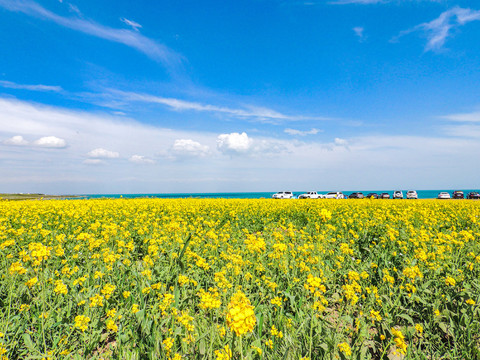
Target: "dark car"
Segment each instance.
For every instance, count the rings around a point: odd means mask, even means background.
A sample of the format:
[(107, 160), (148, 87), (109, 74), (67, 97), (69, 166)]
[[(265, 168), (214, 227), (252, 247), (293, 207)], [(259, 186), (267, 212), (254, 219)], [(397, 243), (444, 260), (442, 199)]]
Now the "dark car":
[(470, 192), (467, 196), (468, 199), (475, 199), (480, 200), (480, 193), (476, 192)]
[(378, 194), (376, 193), (368, 193), (370, 194), (366, 195), (367, 198), (371, 198), (378, 199)]
[(390, 199), (390, 194), (388, 193), (381, 193), (379, 196), (380, 199)]
[(355, 192), (351, 194), (350, 194), (348, 198), (351, 199), (363, 199), (365, 197), (363, 193), (359, 192)]
[(452, 195), (452, 198), (455, 199), (464, 199), (464, 195), (463, 191), (454, 191)]

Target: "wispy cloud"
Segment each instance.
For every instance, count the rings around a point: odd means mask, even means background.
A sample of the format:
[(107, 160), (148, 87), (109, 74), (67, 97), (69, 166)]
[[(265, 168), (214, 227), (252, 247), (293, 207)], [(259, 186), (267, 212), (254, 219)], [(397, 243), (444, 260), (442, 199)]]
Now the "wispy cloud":
[(101, 148), (97, 148), (93, 150), (92, 150), (89, 152), (88, 152), (87, 156), (91, 158), (105, 158), (103, 159), (110, 158), (117, 158), (120, 156), (118, 152), (116, 152), (108, 150)]
[(63, 91), (62, 87), (58, 86), (54, 86), (37, 84), (38, 85), (19, 84), (9, 81), (0, 80), (0, 86), (5, 88), (18, 89), (35, 91), (50, 92), (61, 92)]
[(478, 112), (462, 113), (453, 114), (442, 116), (440, 118), (452, 121), (459, 122), (465, 122), (469, 123), (476, 122), (480, 122), (480, 111), (476, 111)]
[(365, 40), (364, 29), (363, 27), (355, 27), (352, 29), (354, 32), (354, 33), (358, 38), (360, 42), (364, 41)]
[(395, 41), (401, 37), (410, 33), (419, 31), (425, 33), (427, 39), (427, 43), (425, 47), (425, 51), (439, 51), (444, 45), (446, 40), (451, 34), (452, 30), (473, 21), (480, 20), (480, 11), (456, 7), (455, 7), (444, 12), (437, 18), (431, 21), (420, 24), (410, 29), (401, 32), (398, 36), (393, 39)]
[(18, 146), (26, 146), (28, 145), (38, 147), (47, 148), (62, 149), (67, 147), (67, 143), (64, 139), (53, 136), (48, 136), (42, 137), (30, 143), (30, 142), (26, 140), (21, 135), (17, 135), (12, 137), (1, 142), (1, 143), (5, 145)]
[(154, 164), (155, 162), (155, 161), (146, 157), (142, 155), (132, 155), (129, 159), (129, 161), (138, 164)]
[(83, 164), (90, 165), (105, 165), (106, 163), (105, 161), (98, 159), (87, 159), (83, 161)]
[(354, 4), (361, 4), (365, 5), (372, 4), (378, 4), (391, 3), (393, 2), (398, 3), (402, 3), (418, 1), (431, 2), (439, 2), (443, 0), (333, 0), (328, 3), (331, 4), (341, 5)]
[(173, 145), (168, 152), (168, 158), (179, 160), (191, 158), (202, 158), (207, 156), (211, 153), (209, 147), (191, 139), (176, 139)]
[(333, 4), (337, 4), (341, 5), (346, 4), (372, 4), (383, 3), (391, 1), (392, 0), (337, 0), (335, 1), (331, 1), (328, 3)]
[(29, 142), (24, 139), (23, 136), (19, 135), (17, 135), (2, 141), (2, 143), (6, 145), (19, 146), (25, 146), (29, 144)]
[(172, 71), (180, 65), (182, 61), (182, 57), (166, 46), (151, 39), (141, 34), (137, 31), (109, 27), (98, 23), (92, 20), (88, 20), (77, 17), (65, 17), (48, 10), (35, 2), (30, 0), (0, 0), (0, 6), (10, 11), (19, 12), (44, 20), (51, 21), (61, 26), (103, 39), (123, 44), (139, 51), (143, 53), (152, 59), (163, 63), (168, 69)]
[(240, 118), (254, 118), (260, 121), (269, 122), (273, 122), (282, 120), (286, 121), (303, 120), (329, 120), (329, 118), (323, 117), (314, 117), (299, 115), (287, 115), (266, 107), (247, 105), (242, 108), (234, 108), (208, 104), (174, 98), (164, 97), (141, 93), (127, 92), (113, 89), (109, 89), (107, 95), (117, 97), (123, 101), (152, 103), (155, 104), (162, 104), (175, 111), (192, 111), (218, 113)]
[(310, 129), (312, 130), (304, 131), (295, 129), (287, 128), (283, 131), (286, 133), (292, 135), (303, 136), (310, 135), (314, 135), (320, 132), (322, 132), (323, 131), (315, 128)]
[(143, 26), (136, 22), (125, 18), (121, 18), (120, 20), (127, 25), (131, 27), (136, 31), (140, 30), (139, 29), (139, 28), (143, 28), (141, 27)]
[(83, 15), (77, 6), (69, 3), (68, 6), (69, 6), (69, 10), (74, 13), (75, 13), (79, 16), (82, 16)]

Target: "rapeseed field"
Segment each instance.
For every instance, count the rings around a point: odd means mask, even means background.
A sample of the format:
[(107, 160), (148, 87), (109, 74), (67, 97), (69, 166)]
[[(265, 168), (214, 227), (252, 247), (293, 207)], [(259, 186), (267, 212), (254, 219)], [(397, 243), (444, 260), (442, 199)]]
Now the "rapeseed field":
[(147, 199), (119, 200), (0, 201), (0, 256), (2, 261), (0, 284), (0, 359), (374, 359), (480, 359), (480, 202), (469, 201), (317, 200), (277, 201), (271, 200)]

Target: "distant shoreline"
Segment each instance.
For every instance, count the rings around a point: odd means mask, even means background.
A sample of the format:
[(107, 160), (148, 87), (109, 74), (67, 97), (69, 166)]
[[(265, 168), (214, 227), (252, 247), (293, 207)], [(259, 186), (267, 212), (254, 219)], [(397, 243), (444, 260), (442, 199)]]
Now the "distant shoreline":
[[(111, 199), (122, 198), (126, 199), (141, 198), (151, 198), (174, 199), (194, 198), (215, 199), (215, 198), (230, 199), (259, 199), (266, 198), (271, 199), (273, 194), (277, 191), (269, 192), (234, 192), (200, 193), (158, 193), (104, 194), (86, 194), (64, 195), (54, 195), (35, 193), (0, 193), (0, 199), (13, 200), (38, 200), (42, 199), (46, 200), (75, 199), (98, 199), (107, 198)], [(447, 192), (451, 195), (454, 190), (442, 189), (438, 190), (417, 190), (419, 199), (436, 199), (440, 192)], [(370, 190), (368, 191), (362, 191), (364, 195), (371, 193), (389, 193), (392, 198), (394, 190)], [(469, 192), (480, 192), (478, 189), (463, 189), (465, 198)], [(347, 196), (356, 191), (343, 191), (343, 195)], [(293, 194), (297, 196), (307, 191), (294, 191)], [(319, 193), (326, 193), (329, 191), (319, 191)]]
[(80, 195), (52, 195), (36, 193), (0, 193), (0, 199), (7, 200), (51, 200), (55, 199), (59, 200), (66, 199), (82, 199), (87, 197)]

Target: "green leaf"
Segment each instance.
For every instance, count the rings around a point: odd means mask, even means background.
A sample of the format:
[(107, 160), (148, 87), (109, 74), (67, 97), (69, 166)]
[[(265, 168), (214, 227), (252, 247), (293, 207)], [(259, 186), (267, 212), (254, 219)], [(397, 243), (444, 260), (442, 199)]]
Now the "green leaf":
[(26, 346), (31, 352), (35, 351), (35, 348), (34, 343), (33, 343), (29, 334), (26, 333), (22, 335), (24, 342)]
[(413, 326), (415, 325), (414, 321), (413, 320), (409, 315), (405, 314), (398, 314), (397, 317), (402, 318), (406, 320)]
[(199, 350), (201, 355), (204, 355), (206, 352), (206, 347), (205, 340), (206, 339), (202, 338), (199, 343)]

